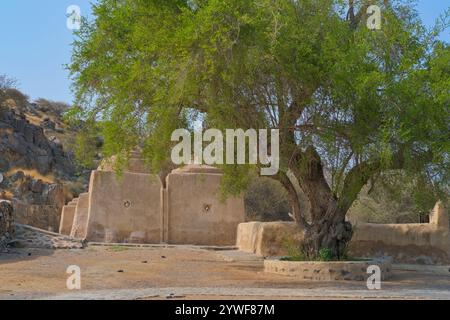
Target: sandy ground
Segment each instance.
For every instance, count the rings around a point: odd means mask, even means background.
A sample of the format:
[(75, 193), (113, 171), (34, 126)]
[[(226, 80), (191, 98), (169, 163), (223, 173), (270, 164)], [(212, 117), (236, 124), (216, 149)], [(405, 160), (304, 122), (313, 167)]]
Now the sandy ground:
[[(224, 252), (207, 250), (193, 247), (149, 248), (93, 247), (82, 250), (58, 250), (18, 249), (6, 255), (0, 255), (0, 299), (166, 299), (172, 293), (174, 299), (220, 299), (227, 300), (250, 299), (254, 300), (277, 299), (450, 299), (450, 276), (425, 274), (411, 271), (395, 271), (392, 280), (383, 282), (381, 291), (369, 291), (364, 282), (322, 282), (300, 281), (289, 277), (264, 274), (262, 261), (250, 255), (228, 255)], [(68, 275), (66, 271), (69, 265), (77, 265), (82, 269), (82, 291), (69, 291), (66, 286)]]

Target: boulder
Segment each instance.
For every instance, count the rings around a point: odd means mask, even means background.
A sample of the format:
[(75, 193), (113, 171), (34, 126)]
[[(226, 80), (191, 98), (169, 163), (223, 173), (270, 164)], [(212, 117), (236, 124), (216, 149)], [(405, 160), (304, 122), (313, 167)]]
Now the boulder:
[(41, 123), (41, 127), (47, 129), (55, 130), (56, 129), (56, 125), (54, 121), (52, 121), (48, 118), (47, 118)]
[(60, 184), (49, 184), (39, 180), (35, 180), (28, 176), (25, 176), (22, 180), (18, 180), (19, 182), (18, 186), (14, 189), (14, 197), (13, 204), (16, 215), (17, 222), (24, 224), (30, 225), (47, 230), (59, 230), (61, 211), (65, 203), (65, 196), (63, 186)]
[(34, 180), (31, 185), (31, 190), (33, 193), (37, 193), (41, 194), (42, 193), (44, 189), (44, 185), (42, 180)]
[(21, 180), (23, 180), (25, 177), (25, 175), (23, 171), (17, 171), (17, 172), (13, 174), (10, 178), (11, 181), (14, 182)]

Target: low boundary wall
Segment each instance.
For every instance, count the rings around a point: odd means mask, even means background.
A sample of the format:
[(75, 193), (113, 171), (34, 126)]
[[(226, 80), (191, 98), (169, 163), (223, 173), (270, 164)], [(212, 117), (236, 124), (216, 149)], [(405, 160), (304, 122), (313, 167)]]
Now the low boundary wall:
[[(450, 238), (448, 213), (441, 203), (437, 203), (430, 216), (430, 224), (371, 224), (359, 223), (354, 226), (354, 235), (349, 246), (349, 255), (356, 257), (382, 257), (389, 256), (393, 258), (395, 262), (427, 264), (444, 264), (449, 262), (450, 252)], [(292, 238), (298, 243), (302, 242), (303, 233), (294, 223), (286, 222), (273, 222), (269, 223), (252, 222), (240, 224), (238, 228), (237, 245), (240, 250), (257, 254), (263, 256), (283, 256), (288, 254), (285, 243), (285, 239)]]

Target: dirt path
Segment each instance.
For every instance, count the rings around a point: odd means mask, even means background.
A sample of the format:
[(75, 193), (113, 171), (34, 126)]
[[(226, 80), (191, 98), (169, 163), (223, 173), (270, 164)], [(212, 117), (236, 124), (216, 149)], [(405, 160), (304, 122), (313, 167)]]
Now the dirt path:
[[(328, 298), (332, 299), (351, 298), (361, 299), (384, 298), (405, 298), (409, 299), (424, 298), (436, 299), (441, 298), (450, 299), (450, 276), (426, 275), (416, 272), (395, 272), (393, 279), (383, 283), (383, 291), (368, 291), (364, 282), (320, 282), (300, 281), (287, 277), (262, 273), (263, 266), (262, 261), (248, 255), (204, 250), (192, 247), (153, 248), (89, 247), (83, 250), (43, 250), (21, 249), (7, 255), (0, 255), (0, 299), (21, 299), (25, 298), (44, 299), (165, 299), (171, 292), (181, 299), (202, 297), (218, 299), (225, 298), (235, 299), (248, 298), (255, 299), (264, 298), (309, 299)], [(79, 265), (82, 273), (82, 291), (69, 291), (66, 287), (67, 274), (66, 270), (69, 265)]]

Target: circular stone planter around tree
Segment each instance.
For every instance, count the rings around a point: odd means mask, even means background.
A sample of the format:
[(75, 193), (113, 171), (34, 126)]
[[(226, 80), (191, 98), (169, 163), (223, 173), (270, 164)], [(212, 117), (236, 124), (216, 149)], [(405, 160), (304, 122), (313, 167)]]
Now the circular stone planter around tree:
[(381, 280), (386, 280), (390, 278), (392, 268), (390, 259), (371, 260), (351, 261), (332, 261), (328, 262), (304, 261), (283, 261), (276, 259), (278, 260), (264, 260), (264, 272), (294, 277), (304, 280), (327, 281), (339, 281), (343, 280), (360, 281), (366, 281), (374, 272), (368, 269), (371, 266), (379, 266), (381, 273)]

